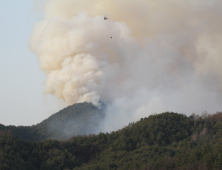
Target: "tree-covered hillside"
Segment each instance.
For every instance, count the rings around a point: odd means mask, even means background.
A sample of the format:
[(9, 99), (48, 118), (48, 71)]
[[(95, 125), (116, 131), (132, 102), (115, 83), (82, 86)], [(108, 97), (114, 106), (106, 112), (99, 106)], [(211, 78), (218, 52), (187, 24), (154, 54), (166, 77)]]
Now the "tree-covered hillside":
[(30, 126), (5, 126), (0, 123), (0, 130), (11, 130), (13, 134), (19, 138), (24, 140), (39, 141), (46, 139), (66, 140), (75, 135), (86, 135), (90, 134), (99, 133), (99, 127), (100, 123), (104, 117), (102, 111), (90, 103), (78, 103), (80, 104), (75, 104), (64, 109), (59, 111), (59, 112), (54, 114), (47, 119), (36, 125)]
[(139, 121), (135, 123), (131, 123), (126, 127), (113, 133), (101, 133), (97, 135), (92, 135), (74, 136), (69, 140), (65, 141), (47, 140), (40, 142), (33, 142), (21, 140), (12, 135), (11, 131), (2, 131), (0, 134), (0, 169), (7, 170), (15, 169), (52, 170), (115, 170), (119, 169), (126, 170), (203, 170), (218, 170), (222, 169), (222, 113), (217, 113), (213, 115), (204, 114), (200, 116), (195, 115), (188, 117), (182, 114), (172, 113), (164, 113), (150, 116), (147, 118), (143, 118)]
[(39, 135), (37, 138), (39, 140), (47, 139), (66, 140), (75, 135), (86, 135), (95, 133), (99, 133), (100, 123), (102, 120), (104, 116), (100, 109), (99, 109), (92, 104), (90, 103), (78, 103), (80, 104), (75, 104), (66, 108), (51, 116), (47, 119), (33, 127), (31, 129), (36, 130)]

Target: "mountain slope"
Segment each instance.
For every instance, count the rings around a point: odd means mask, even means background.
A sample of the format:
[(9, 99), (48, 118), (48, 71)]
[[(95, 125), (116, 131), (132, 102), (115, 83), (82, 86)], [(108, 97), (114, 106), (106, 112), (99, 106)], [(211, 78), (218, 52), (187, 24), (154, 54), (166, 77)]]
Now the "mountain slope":
[(39, 141), (46, 139), (66, 140), (70, 138), (71, 136), (76, 135), (86, 135), (90, 134), (99, 133), (99, 126), (104, 116), (101, 110), (96, 107), (90, 103), (78, 103), (80, 104), (75, 104), (64, 109), (52, 115), (48, 118), (40, 123), (36, 125), (30, 126), (5, 126), (0, 123), (0, 131), (5, 130), (6, 131), (10, 129), (14, 135), (15, 135), (19, 138), (24, 140)]
[(161, 113), (163, 114), (153, 115), (142, 119), (135, 123), (131, 123), (126, 127), (113, 133), (101, 133), (97, 135), (79, 136), (75, 136), (66, 141), (46, 140), (39, 142), (24, 141), (13, 136), (9, 133), (0, 133), (0, 169), (8, 170), (13, 169), (53, 170), (102, 170), (106, 169), (115, 170), (119, 169), (128, 170), (132, 169), (139, 170), (201, 170), (218, 170), (222, 169), (222, 118), (222, 113), (218, 113), (214, 115), (210, 115), (203, 117), (186, 116), (181, 114), (171, 113)]
[(90, 134), (99, 133), (99, 126), (104, 116), (101, 111), (96, 107), (90, 103), (78, 103), (80, 104), (75, 104), (64, 109), (55, 114), (54, 114), (47, 119), (38, 124), (32, 128), (35, 132), (36, 130), (38, 135), (39, 133), (38, 140), (49, 139), (54, 139), (61, 140), (68, 139), (72, 136), (77, 135), (86, 135)]

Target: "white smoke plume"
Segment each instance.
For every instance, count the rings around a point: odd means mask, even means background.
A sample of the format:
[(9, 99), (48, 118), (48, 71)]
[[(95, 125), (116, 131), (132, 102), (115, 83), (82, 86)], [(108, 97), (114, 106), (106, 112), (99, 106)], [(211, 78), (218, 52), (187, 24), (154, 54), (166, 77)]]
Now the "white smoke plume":
[[(184, 113), (188, 115), (194, 112), (199, 114), (205, 110), (209, 112), (221, 111), (222, 93), (222, 47), (222, 15), (222, 0), (171, 0), (167, 1), (161, 0), (90, 0), (46, 0), (37, 2), (42, 2), (45, 20), (35, 25), (30, 39), (30, 49), (39, 57), (40, 69), (46, 73), (45, 89), (46, 93), (52, 94), (70, 104), (88, 101), (99, 107), (101, 101), (108, 104), (104, 131), (111, 131), (119, 128), (131, 121), (137, 120), (150, 114), (168, 111)], [(104, 20), (103, 16), (108, 16), (109, 20)]]

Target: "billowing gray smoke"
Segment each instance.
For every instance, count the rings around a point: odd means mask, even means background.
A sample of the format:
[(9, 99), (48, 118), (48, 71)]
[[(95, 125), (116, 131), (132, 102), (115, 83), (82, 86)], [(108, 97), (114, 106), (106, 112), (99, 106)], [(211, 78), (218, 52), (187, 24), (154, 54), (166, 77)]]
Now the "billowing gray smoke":
[[(200, 113), (204, 111), (214, 112), (222, 110), (222, 69), (221, 65), (222, 61), (222, 36), (221, 32), (222, 28), (222, 0), (210, 0), (171, 0), (167, 1), (161, 0), (62, 0), (43, 0), (43, 9), (45, 16), (45, 20), (35, 25), (30, 40), (30, 49), (39, 57), (40, 69), (46, 73), (45, 93), (52, 94), (70, 104), (88, 101), (99, 107), (101, 101), (108, 103), (104, 132), (117, 129), (131, 121), (137, 120), (150, 114), (168, 111), (180, 112), (185, 114)], [(108, 21), (103, 19), (104, 15), (109, 17)]]

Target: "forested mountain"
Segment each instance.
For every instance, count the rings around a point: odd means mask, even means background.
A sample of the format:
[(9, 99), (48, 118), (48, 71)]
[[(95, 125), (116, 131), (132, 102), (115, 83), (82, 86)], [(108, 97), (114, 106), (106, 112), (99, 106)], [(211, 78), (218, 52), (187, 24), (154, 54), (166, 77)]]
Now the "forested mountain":
[(66, 108), (51, 116), (47, 119), (33, 127), (32, 128), (32, 129), (37, 131), (38, 136), (37, 138), (38, 140), (49, 139), (54, 139), (61, 140), (68, 139), (72, 136), (77, 135), (86, 135), (90, 134), (99, 133), (99, 126), (104, 116), (100, 109), (99, 109), (90, 103), (78, 103), (80, 104), (75, 104)]
[(146, 118), (141, 118), (141, 120), (135, 123), (131, 123), (126, 127), (113, 133), (101, 133), (97, 135), (92, 135), (74, 136), (70, 139), (65, 141), (49, 140), (45, 140), (41, 142), (35, 142), (20, 140), (9, 131), (2, 131), (0, 134), (0, 169), (5, 170), (28, 170), (30, 169), (37, 170), (115, 170), (119, 169), (126, 170), (205, 170), (218, 170), (222, 169), (222, 113), (217, 113), (213, 115), (204, 114), (200, 116), (193, 115), (189, 117), (182, 114), (172, 113), (167, 112), (162, 114), (152, 115)]
[(60, 112), (54, 114), (47, 119), (36, 125), (30, 126), (5, 126), (0, 123), (0, 130), (11, 130), (13, 134), (19, 138), (24, 140), (39, 141), (46, 139), (66, 140), (75, 135), (86, 135), (90, 134), (99, 133), (99, 127), (100, 123), (104, 117), (102, 111), (90, 103), (78, 103), (80, 104), (75, 104), (64, 109), (59, 111)]

